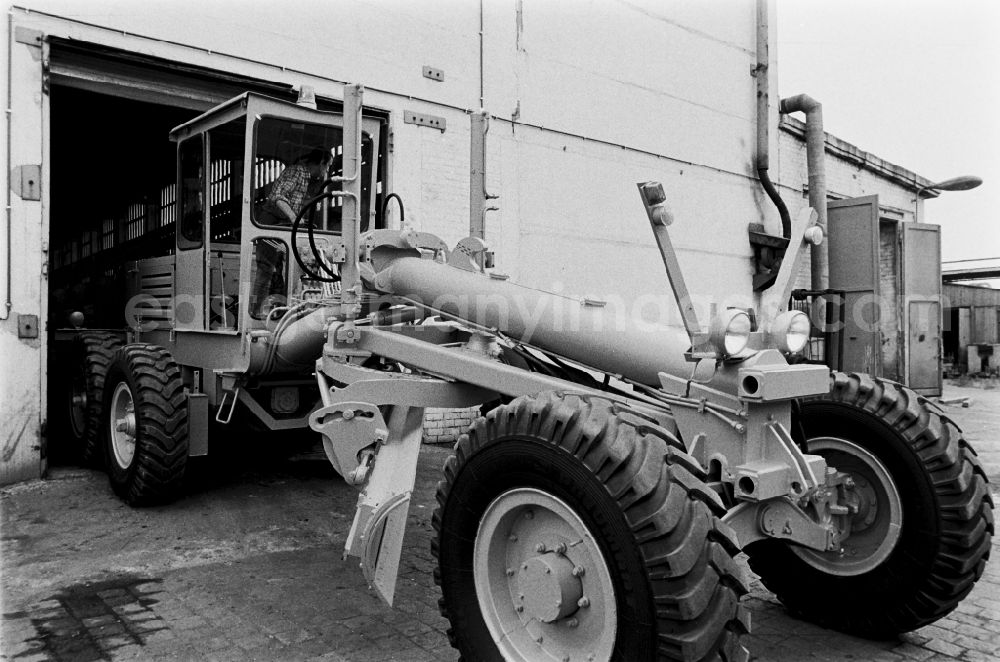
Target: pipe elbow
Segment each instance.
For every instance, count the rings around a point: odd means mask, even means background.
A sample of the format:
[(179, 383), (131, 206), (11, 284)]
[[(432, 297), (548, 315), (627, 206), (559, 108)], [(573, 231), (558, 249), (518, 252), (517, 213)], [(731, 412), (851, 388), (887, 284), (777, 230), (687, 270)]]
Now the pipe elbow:
[(804, 94), (800, 94), (794, 96), (781, 99), (779, 103), (779, 112), (783, 114), (787, 114), (798, 111), (806, 113), (813, 112), (822, 108), (822, 104), (808, 95)]

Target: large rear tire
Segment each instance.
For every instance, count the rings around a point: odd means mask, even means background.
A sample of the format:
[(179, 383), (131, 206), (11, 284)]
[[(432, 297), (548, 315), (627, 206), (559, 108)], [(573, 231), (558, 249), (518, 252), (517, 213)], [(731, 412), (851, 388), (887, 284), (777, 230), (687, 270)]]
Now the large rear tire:
[(124, 501), (135, 507), (171, 501), (178, 496), (182, 487), (188, 455), (188, 427), (186, 403), (180, 369), (165, 348), (148, 344), (130, 344), (119, 349), (109, 369), (104, 392), (104, 413), (103, 424), (108, 471), (112, 488)]
[(653, 419), (599, 398), (557, 393), (518, 398), (478, 419), (456, 444), (456, 454), (447, 461), (437, 495), (439, 506), (432, 519), (438, 536), (431, 548), (439, 563), (435, 577), (442, 590), (441, 609), (450, 622), (449, 639), (465, 660), (625, 660), (747, 660), (741, 637), (748, 631), (749, 615), (739, 598), (748, 590), (733, 557), (739, 552), (733, 532), (718, 519), (725, 511), (719, 497), (703, 483), (704, 473), (679, 442)]
[[(833, 629), (873, 638), (887, 637), (917, 628), (937, 620), (954, 609), (981, 575), (988, 559), (993, 529), (992, 503), (983, 467), (957, 427), (916, 393), (897, 384), (863, 375), (834, 373), (832, 393), (825, 399), (802, 402), (801, 421), (811, 451), (827, 457), (829, 464), (851, 475), (861, 500), (861, 510), (852, 518), (852, 534), (844, 542), (844, 552), (815, 553), (771, 539), (748, 546), (751, 567), (792, 613)], [(873, 538), (873, 532), (885, 532), (881, 540)]]
[(74, 453), (83, 464), (90, 466), (101, 465), (103, 460), (101, 439), (103, 407), (103, 393), (107, 373), (116, 351), (122, 344), (121, 339), (113, 333), (89, 331), (81, 333), (73, 340), (67, 357), (69, 373), (63, 386), (60, 405), (62, 419), (56, 429), (69, 437)]

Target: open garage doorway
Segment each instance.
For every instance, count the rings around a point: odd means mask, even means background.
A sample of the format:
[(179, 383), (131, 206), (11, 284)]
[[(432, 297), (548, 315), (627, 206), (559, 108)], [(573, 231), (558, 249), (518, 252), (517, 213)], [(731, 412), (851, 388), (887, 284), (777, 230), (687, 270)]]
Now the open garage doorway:
[(80, 447), (72, 432), (73, 422), (68, 401), (75, 395), (69, 386), (79, 365), (71, 343), (55, 342), (61, 330), (73, 326), (72, 313), (82, 314), (82, 325), (89, 329), (124, 329), (127, 302), (126, 281), (129, 262), (143, 258), (171, 254), (175, 246), (174, 231), (176, 148), (167, 135), (172, 128), (195, 117), (199, 110), (143, 101), (68, 86), (54, 85), (50, 92), (50, 171), (48, 339), (48, 459), (51, 464), (80, 460)]
[[(129, 298), (134, 292), (137, 261), (166, 257), (171, 265), (176, 243), (175, 221), (179, 216), (176, 145), (168, 138), (172, 129), (247, 91), (292, 102), (298, 97), (291, 84), (235, 75), (221, 70), (227, 63), (220, 57), (218, 70), (66, 39), (50, 39), (51, 57), (47, 80), (48, 112), (43, 122), (44, 184), (48, 192), (48, 268), (44, 389), (47, 409), (42, 458), (56, 464), (82, 460), (101, 465), (100, 436), (99, 407), (87, 407), (87, 402), (101, 402), (105, 366), (96, 372), (89, 367), (94, 356), (103, 352), (108, 365), (131, 324)], [(371, 228), (384, 228), (382, 210), (387, 178), (388, 112), (366, 108), (364, 116), (378, 121), (378, 169), (369, 206)], [(173, 295), (173, 275), (153, 274), (166, 297)], [(339, 112), (343, 104), (339, 100), (318, 96), (319, 110)], [(216, 180), (202, 195), (209, 197), (217, 194)]]
[(169, 130), (198, 114), (188, 109), (146, 103), (72, 88), (54, 87), (51, 94), (51, 141), (50, 280), (49, 313), (50, 327), (70, 327), (69, 315), (75, 311), (83, 313), (87, 328), (124, 328), (124, 264), (131, 259), (171, 254), (174, 248), (173, 219), (175, 176), (175, 146), (168, 138)]

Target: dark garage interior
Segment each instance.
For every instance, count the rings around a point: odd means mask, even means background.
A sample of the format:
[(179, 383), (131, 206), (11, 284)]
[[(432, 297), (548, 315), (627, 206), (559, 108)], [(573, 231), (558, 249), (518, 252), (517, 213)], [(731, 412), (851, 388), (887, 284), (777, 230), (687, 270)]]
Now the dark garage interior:
[(50, 329), (69, 326), (68, 314), (80, 310), (90, 328), (123, 328), (124, 286), (120, 265), (129, 260), (171, 253), (173, 249), (172, 207), (175, 172), (175, 145), (167, 138), (170, 130), (198, 114), (192, 110), (144, 102), (68, 87), (54, 86), (51, 92), (51, 231)]

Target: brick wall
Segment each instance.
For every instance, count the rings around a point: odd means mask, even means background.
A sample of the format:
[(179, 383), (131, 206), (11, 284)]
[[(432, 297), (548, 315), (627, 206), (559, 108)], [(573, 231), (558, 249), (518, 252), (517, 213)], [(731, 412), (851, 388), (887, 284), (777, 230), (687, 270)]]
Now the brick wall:
[(469, 426), (480, 414), (479, 406), (461, 409), (445, 409), (429, 408), (425, 411), (423, 439), (425, 443), (454, 443), (459, 435), (465, 431)]
[[(887, 301), (898, 302), (898, 229), (896, 223), (891, 221), (884, 221), (880, 223), (879, 246), (880, 255), (879, 264), (879, 277), (880, 295)], [(893, 380), (900, 380), (902, 366), (899, 359), (900, 311), (898, 305), (882, 306), (881, 328), (882, 332), (882, 354), (883, 376)]]

